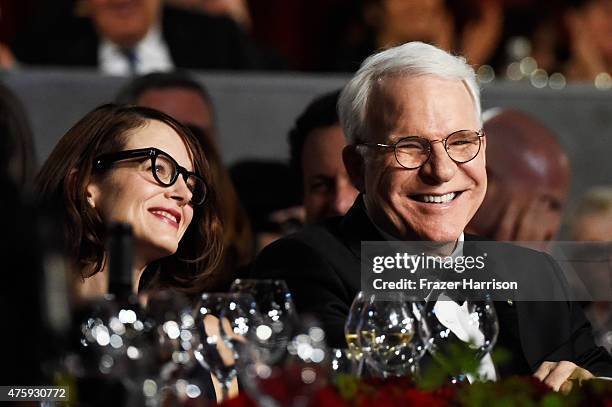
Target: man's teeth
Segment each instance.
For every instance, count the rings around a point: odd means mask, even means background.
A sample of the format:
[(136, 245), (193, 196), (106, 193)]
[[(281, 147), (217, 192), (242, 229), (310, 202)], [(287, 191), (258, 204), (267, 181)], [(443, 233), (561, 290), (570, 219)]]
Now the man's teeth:
[(446, 203), (451, 201), (456, 197), (457, 193), (452, 192), (444, 195), (416, 195), (415, 197), (419, 200), (426, 203)]
[(164, 211), (152, 211), (152, 213), (160, 215), (173, 221), (174, 222), (178, 223), (178, 221), (176, 217), (169, 213)]

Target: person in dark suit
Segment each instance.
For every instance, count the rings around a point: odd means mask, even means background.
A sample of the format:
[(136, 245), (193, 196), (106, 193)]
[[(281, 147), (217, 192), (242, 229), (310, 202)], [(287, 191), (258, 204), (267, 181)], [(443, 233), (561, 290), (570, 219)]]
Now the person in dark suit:
[[(281, 278), (287, 280), (299, 313), (312, 313), (323, 322), (331, 346), (342, 346), (343, 325), (353, 298), (360, 289), (361, 241), (396, 240), (446, 242), (472, 241), (477, 238), (464, 234), (464, 229), (483, 201), (487, 185), (485, 162), (486, 139), (482, 127), (479, 93), (473, 70), (461, 59), (430, 45), (412, 42), (376, 54), (367, 59), (342, 92), (339, 103), (341, 125), (352, 143), (343, 150), (343, 159), (350, 178), (361, 194), (347, 214), (321, 225), (315, 225), (271, 245), (260, 254), (253, 267), (253, 276), (260, 278)], [(592, 377), (591, 373), (608, 376), (612, 374), (612, 356), (594, 345), (590, 327), (579, 307), (568, 302), (506, 303), (495, 305), (500, 322), (499, 344), (509, 349), (513, 356), (512, 366), (499, 374), (531, 373), (556, 390), (562, 388), (570, 377)], [(509, 248), (507, 255), (521, 264), (536, 265), (538, 273), (557, 276), (557, 268), (548, 255), (520, 248)]]
[(13, 49), (18, 60), (23, 63), (32, 65), (98, 67), (102, 73), (120, 75), (143, 74), (155, 71), (170, 71), (175, 68), (232, 70), (247, 69), (267, 69), (278, 68), (283, 65), (272, 56), (261, 51), (231, 19), (162, 6), (161, 0), (139, 0), (128, 2), (117, 0), (86, 0), (85, 17), (73, 18), (68, 11), (53, 21), (38, 25), (14, 44)]
[(289, 132), (288, 139), (290, 150), (290, 166), (302, 188), (302, 199), (307, 223), (315, 223), (331, 217), (344, 215), (352, 205), (358, 193), (350, 181), (342, 160), (342, 151), (348, 143), (340, 125), (336, 106), (340, 93), (340, 89), (315, 97), (295, 121), (293, 128)]

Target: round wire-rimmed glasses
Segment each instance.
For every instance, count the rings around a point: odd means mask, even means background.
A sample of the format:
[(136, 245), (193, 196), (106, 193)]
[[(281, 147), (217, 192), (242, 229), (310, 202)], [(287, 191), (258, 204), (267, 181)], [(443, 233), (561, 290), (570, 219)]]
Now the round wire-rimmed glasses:
[(452, 133), (443, 139), (431, 140), (416, 136), (405, 137), (392, 144), (358, 142), (357, 146), (362, 146), (389, 149), (393, 149), (396, 160), (401, 167), (408, 169), (417, 169), (423, 166), (430, 159), (434, 143), (438, 142), (443, 143), (444, 148), (448, 155), (455, 163), (460, 164), (466, 163), (474, 159), (478, 154), (481, 148), (482, 143), (482, 139), (485, 135), (484, 130), (482, 129), (478, 131), (468, 130), (459, 130)]
[(197, 206), (201, 205), (205, 202), (207, 195), (207, 187), (205, 181), (197, 174), (189, 171), (180, 165), (168, 154), (163, 151), (152, 147), (147, 148), (128, 150), (100, 155), (94, 161), (94, 166), (96, 170), (103, 170), (111, 167), (115, 162), (145, 157), (151, 159), (151, 171), (154, 178), (159, 184), (165, 187), (169, 187), (175, 184), (178, 179), (179, 175), (182, 175), (186, 185), (192, 195), (190, 203)]

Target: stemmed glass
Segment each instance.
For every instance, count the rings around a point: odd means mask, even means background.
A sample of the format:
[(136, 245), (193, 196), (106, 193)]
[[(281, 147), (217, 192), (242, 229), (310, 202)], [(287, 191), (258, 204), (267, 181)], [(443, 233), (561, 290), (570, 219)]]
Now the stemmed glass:
[(203, 370), (195, 358), (194, 349), (199, 345), (199, 335), (193, 315), (193, 306), (185, 296), (167, 291), (159, 291), (149, 294), (146, 309), (147, 319), (152, 321), (155, 333), (154, 337), (156, 364), (159, 373), (157, 393), (158, 404), (166, 406), (191, 404), (195, 403), (206, 404), (206, 398), (205, 391), (208, 387), (208, 382), (202, 379)]
[(287, 344), (291, 337), (293, 328), (296, 324), (297, 316), (290, 292), (283, 280), (272, 280), (236, 279), (230, 287), (231, 292), (250, 294), (254, 298), (261, 317), (260, 324), (255, 332), (259, 358), (269, 364), (277, 363), (285, 354)]
[(418, 373), (418, 363), (425, 351), (425, 344), (428, 338), (422, 338), (427, 333), (419, 327), (420, 323), (413, 312), (413, 304), (401, 293), (387, 293), (383, 295), (372, 295), (363, 307), (357, 330), (359, 343), (369, 365), (385, 377), (392, 376), (402, 376)]
[(227, 399), (232, 382), (237, 374), (235, 363), (236, 349), (240, 343), (245, 341), (244, 336), (248, 335), (250, 328), (258, 318), (255, 302), (250, 296), (242, 294), (214, 293), (204, 293), (196, 307), (195, 318), (200, 338), (200, 342), (195, 350), (196, 359), (218, 379), (222, 388), (222, 401)]
[[(433, 357), (441, 363), (447, 363), (449, 357), (458, 350), (463, 354), (471, 355), (474, 359), (481, 361), (493, 348), (496, 342), (499, 330), (498, 320), (492, 300), (488, 297), (481, 301), (464, 301), (459, 304), (442, 293), (429, 299), (422, 310), (423, 317), (429, 328), (431, 335), (429, 350)], [(463, 381), (467, 378), (464, 372), (450, 372), (454, 383)]]
[(344, 329), (345, 337), (348, 347), (348, 351), (346, 356), (357, 362), (353, 364), (355, 367), (351, 373), (358, 376), (360, 375), (363, 367), (363, 350), (360, 343), (358, 327), (361, 319), (361, 315), (364, 305), (367, 304), (369, 298), (365, 295), (363, 291), (360, 291), (355, 297), (352, 303), (346, 320)]

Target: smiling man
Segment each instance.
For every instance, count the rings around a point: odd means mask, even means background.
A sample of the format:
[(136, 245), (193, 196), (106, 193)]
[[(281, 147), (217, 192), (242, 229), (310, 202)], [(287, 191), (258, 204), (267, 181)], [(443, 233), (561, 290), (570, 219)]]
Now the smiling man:
[[(483, 201), (487, 186), (485, 154), (486, 138), (482, 128), (479, 92), (473, 70), (464, 61), (430, 45), (413, 42), (383, 51), (368, 58), (342, 91), (338, 104), (341, 123), (350, 143), (343, 151), (343, 159), (349, 176), (361, 194), (345, 217), (332, 219), (321, 225), (314, 225), (273, 244), (261, 253), (254, 266), (254, 276), (260, 278), (281, 278), (287, 280), (299, 313), (313, 313), (324, 325), (330, 346), (345, 347), (343, 328), (352, 300), (360, 289), (361, 243), (365, 241), (424, 241), (443, 242), (462, 247), (454, 242), (479, 240), (476, 236), (464, 235), (464, 229)], [(533, 374), (556, 390), (569, 387), (568, 377), (612, 374), (612, 357), (593, 343), (591, 329), (580, 308), (566, 301), (525, 303), (509, 301), (495, 304), (499, 322), (498, 344), (508, 349), (513, 356), (510, 366), (499, 370), (499, 375), (516, 374)], [(526, 265), (552, 280), (558, 276), (553, 260), (541, 253), (506, 245), (499, 250), (506, 257), (501, 260), (517, 261), (511, 268), (521, 275)], [(497, 378), (491, 362), (483, 359), (480, 365), (490, 372), (489, 378)]]

